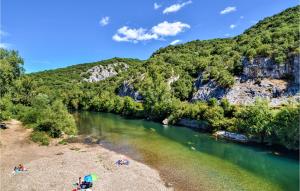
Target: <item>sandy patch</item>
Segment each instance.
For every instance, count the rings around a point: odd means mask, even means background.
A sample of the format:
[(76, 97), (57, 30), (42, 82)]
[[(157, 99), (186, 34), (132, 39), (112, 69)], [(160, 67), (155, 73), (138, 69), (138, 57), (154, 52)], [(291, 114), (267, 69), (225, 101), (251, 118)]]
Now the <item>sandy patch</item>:
[[(90, 173), (95, 173), (99, 176), (99, 180), (94, 183), (93, 190), (110, 190), (108, 191), (117, 190), (139, 191), (144, 190), (150, 191), (153, 190), (174, 190), (171, 188), (167, 188), (161, 179), (157, 171), (143, 164), (130, 159), (130, 165), (117, 167), (114, 163), (117, 160), (125, 157), (117, 153), (108, 150), (100, 146), (93, 146), (75, 143), (65, 145), (39, 146), (29, 140), (30, 130), (23, 128), (20, 122), (13, 120), (9, 122), (9, 129), (0, 131), (0, 186), (0, 190), (13, 191), (21, 190), (36, 191), (42, 190), (65, 191), (70, 191), (74, 188), (73, 184), (77, 181), (79, 176), (83, 176)], [(28, 172), (12, 175), (13, 167), (21, 163), (29, 169)]]

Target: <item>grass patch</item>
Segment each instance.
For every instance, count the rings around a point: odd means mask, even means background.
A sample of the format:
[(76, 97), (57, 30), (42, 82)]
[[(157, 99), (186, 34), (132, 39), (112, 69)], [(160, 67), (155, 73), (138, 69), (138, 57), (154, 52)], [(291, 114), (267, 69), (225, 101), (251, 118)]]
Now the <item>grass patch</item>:
[(41, 145), (49, 145), (50, 139), (48, 135), (47, 134), (47, 133), (39, 131), (33, 131), (30, 137), (31, 137), (31, 140), (35, 142), (40, 144)]
[(68, 143), (66, 139), (62, 139), (62, 140), (58, 142), (58, 144), (67, 145)]

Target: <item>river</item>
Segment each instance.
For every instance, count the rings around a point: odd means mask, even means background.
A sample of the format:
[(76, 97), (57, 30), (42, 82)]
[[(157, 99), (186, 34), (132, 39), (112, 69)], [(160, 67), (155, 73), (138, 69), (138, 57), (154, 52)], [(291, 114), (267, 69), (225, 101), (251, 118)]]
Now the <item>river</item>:
[(173, 185), (178, 190), (187, 190), (222, 191), (226, 190), (237, 191), (281, 191), (299, 191), (299, 161), (290, 157), (274, 155), (273, 152), (265, 148), (246, 146), (221, 140), (215, 140), (211, 135), (203, 133), (199, 133), (187, 128), (174, 126), (164, 126), (160, 124), (143, 120), (127, 119), (117, 115), (105, 113), (88, 112), (74, 113), (80, 134), (86, 136), (90, 136), (98, 139), (100, 144), (107, 148), (127, 155), (134, 159), (142, 162), (158, 170), (163, 180)]

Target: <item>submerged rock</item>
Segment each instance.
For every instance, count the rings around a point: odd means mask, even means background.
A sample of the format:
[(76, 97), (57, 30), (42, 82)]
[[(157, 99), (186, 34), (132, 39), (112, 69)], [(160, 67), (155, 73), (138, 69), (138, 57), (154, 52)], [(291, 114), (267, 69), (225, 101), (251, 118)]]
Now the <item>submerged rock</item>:
[(208, 126), (208, 123), (204, 121), (195, 120), (186, 118), (183, 118), (179, 120), (175, 123), (178, 125), (184, 126), (187, 127), (199, 129), (204, 130), (206, 130)]

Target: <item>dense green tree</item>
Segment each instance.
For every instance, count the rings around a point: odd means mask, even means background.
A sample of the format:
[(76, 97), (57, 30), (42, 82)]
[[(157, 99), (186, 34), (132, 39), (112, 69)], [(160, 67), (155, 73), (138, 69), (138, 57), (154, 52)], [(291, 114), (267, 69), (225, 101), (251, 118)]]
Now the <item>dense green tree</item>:
[(273, 115), (271, 110), (270, 109), (267, 101), (257, 100), (253, 105), (242, 107), (236, 114), (236, 116), (238, 120), (238, 126), (242, 132), (245, 132), (253, 136), (259, 136), (260, 138), (261, 143), (264, 143), (265, 137), (271, 134), (272, 128), (271, 129), (271, 124), (273, 119)]
[(287, 148), (292, 149), (299, 149), (299, 131), (300, 109), (300, 105), (291, 105), (293, 104), (285, 106), (276, 114), (274, 121), (274, 128), (273, 126), (276, 135), (279, 139), (281, 144), (286, 146)]
[(23, 59), (17, 54), (19, 53), (15, 51), (11, 51), (1, 48), (0, 49), (0, 97), (1, 97), (6, 93), (8, 92), (9, 88), (13, 87), (12, 86), (13, 81), (17, 79), (23, 73), (23, 69), (22, 64), (23, 66)]

